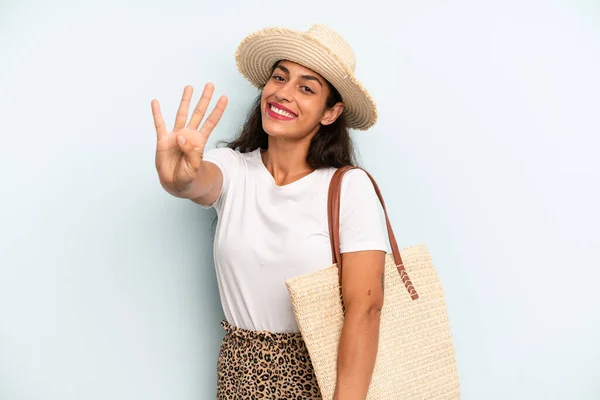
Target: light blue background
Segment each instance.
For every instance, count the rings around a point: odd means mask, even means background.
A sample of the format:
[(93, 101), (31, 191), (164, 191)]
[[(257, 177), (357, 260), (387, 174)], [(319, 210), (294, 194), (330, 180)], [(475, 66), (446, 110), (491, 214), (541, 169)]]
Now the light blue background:
[(185, 83), (194, 85), (196, 100), (206, 80), (215, 83), (217, 94), (228, 94), (231, 102), (210, 143), (235, 135), (256, 92), (237, 74), (233, 54), (244, 35), (265, 26), (282, 25), (306, 31), (315, 21), (329, 24), (349, 40), (358, 56), (358, 76), (379, 103), (380, 121), (371, 131), (355, 134), (364, 166), (373, 173), (382, 188), (401, 247), (426, 242), (434, 258), (446, 292), (464, 400), (600, 399), (600, 260), (599, 251), (600, 147), (600, 7), (597, 1), (316, 1), (110, 1), (99, 2), (2, 0), (0, 16), (0, 400), (214, 399), (221, 312), (212, 261), (212, 213), (190, 202), (171, 197), (160, 187), (154, 167), (155, 134), (150, 111), (150, 99), (158, 98), (170, 127)]

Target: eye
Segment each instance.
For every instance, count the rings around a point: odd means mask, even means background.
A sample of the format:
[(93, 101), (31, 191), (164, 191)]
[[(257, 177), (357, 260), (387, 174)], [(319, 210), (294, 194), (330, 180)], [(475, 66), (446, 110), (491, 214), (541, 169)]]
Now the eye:
[(301, 86), (302, 90), (306, 93), (314, 93), (314, 92), (310, 87), (306, 86)]
[(278, 75), (273, 75), (272, 78), (273, 79), (277, 81), (284, 81), (284, 78), (282, 76)]

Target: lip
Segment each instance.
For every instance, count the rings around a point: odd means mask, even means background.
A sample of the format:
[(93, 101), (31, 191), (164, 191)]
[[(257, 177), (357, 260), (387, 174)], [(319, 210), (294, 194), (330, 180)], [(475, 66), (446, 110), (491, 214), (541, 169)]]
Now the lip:
[[(277, 108), (285, 111), (291, 114), (295, 117), (299, 116), (296, 113), (282, 105), (278, 103), (274, 102), (268, 102), (267, 105), (268, 111), (270, 111), (271, 104)], [(289, 118), (284, 117), (284, 118), (289, 119)]]

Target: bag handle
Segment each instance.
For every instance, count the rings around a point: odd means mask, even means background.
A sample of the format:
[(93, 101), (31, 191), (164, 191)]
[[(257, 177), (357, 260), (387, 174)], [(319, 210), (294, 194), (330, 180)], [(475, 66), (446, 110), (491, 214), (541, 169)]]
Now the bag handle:
[(397, 242), (391, 226), (384, 200), (380, 190), (374, 178), (365, 170), (359, 167), (353, 166), (344, 166), (336, 170), (331, 180), (328, 193), (328, 221), (330, 236), (330, 240), (332, 251), (332, 260), (337, 266), (338, 270), (340, 287), (342, 282), (342, 259), (340, 249), (340, 209), (341, 187), (343, 175), (347, 172), (353, 169), (361, 169), (367, 174), (373, 185), (384, 211), (386, 222), (387, 230), (393, 256), (400, 276), (412, 300), (416, 300), (419, 297), (406, 271), (401, 258)]

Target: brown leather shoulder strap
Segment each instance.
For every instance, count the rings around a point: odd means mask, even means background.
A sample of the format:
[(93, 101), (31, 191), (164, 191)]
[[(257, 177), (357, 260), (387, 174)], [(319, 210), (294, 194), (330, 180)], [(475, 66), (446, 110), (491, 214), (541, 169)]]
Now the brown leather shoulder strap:
[(406, 271), (402, 261), (396, 239), (391, 226), (383, 197), (379, 188), (373, 177), (364, 169), (354, 166), (345, 166), (337, 169), (332, 178), (330, 183), (328, 195), (328, 221), (332, 254), (332, 261), (338, 265), (340, 287), (342, 280), (342, 260), (340, 250), (340, 209), (341, 189), (343, 177), (345, 173), (353, 169), (360, 169), (364, 171), (370, 179), (383, 208), (385, 216), (388, 235), (393, 256), (397, 265), (397, 269), (404, 284), (409, 294), (413, 300), (418, 299), (418, 295)]

